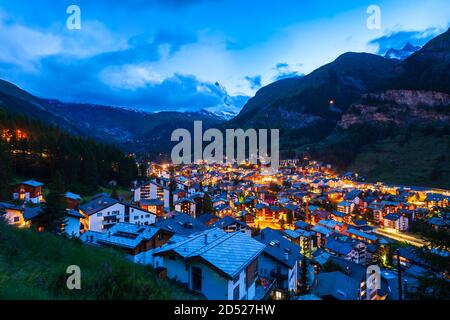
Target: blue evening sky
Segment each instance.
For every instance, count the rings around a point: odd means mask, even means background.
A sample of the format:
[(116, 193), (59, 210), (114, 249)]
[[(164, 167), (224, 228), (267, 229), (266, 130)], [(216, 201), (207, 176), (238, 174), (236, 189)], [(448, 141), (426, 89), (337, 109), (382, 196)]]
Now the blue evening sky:
[[(450, 20), (450, 7), (447, 0), (414, 1), (410, 0), (330, 1), (202, 0), (132, 0), (124, 1), (102, 0), (1, 0), (0, 5), (0, 78), (10, 81), (38, 96), (72, 102), (82, 102), (131, 107), (149, 111), (168, 110), (193, 110), (221, 106), (226, 98), (230, 104), (240, 105), (261, 87), (279, 79), (308, 73), (348, 51), (377, 53), (382, 54), (390, 47), (400, 48), (408, 41), (419, 46), (448, 27)], [(81, 8), (81, 30), (66, 29), (67, 7), (74, 4)], [(381, 10), (381, 30), (369, 30), (366, 26), (368, 5), (378, 5)]]

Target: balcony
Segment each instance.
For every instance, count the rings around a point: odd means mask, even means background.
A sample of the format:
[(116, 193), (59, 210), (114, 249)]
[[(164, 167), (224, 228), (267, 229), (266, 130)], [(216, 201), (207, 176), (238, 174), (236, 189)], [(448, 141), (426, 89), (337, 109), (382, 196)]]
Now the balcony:
[(273, 270), (270, 272), (270, 276), (275, 279), (282, 280), (288, 280), (288, 275), (287, 273), (275, 270)]

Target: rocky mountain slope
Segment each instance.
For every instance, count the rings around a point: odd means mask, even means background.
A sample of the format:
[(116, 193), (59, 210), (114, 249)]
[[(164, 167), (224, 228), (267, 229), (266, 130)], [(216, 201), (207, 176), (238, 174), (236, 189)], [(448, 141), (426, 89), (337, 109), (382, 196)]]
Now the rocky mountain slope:
[(430, 41), (422, 48), (403, 61), (365, 54), (346, 53), (333, 62), (300, 79), (290, 79), (276, 82), (262, 89), (251, 99), (235, 119), (227, 123), (228, 127), (239, 126), (243, 127), (280, 128), (281, 152), (286, 156), (296, 156), (306, 153), (315, 158), (332, 163), (344, 169), (356, 170), (374, 179), (382, 177), (389, 182), (450, 187), (450, 154), (450, 29)]
[(135, 110), (98, 105), (66, 103), (55, 100), (42, 99), (34, 96), (8, 82), (0, 80), (0, 106), (14, 113), (25, 115), (37, 120), (57, 126), (72, 134), (87, 137), (91, 137), (99, 141), (116, 144), (127, 151), (146, 153), (153, 156), (170, 151), (170, 135), (173, 130), (180, 128), (193, 129), (193, 121), (201, 120), (205, 128), (215, 126), (224, 121), (222, 117), (208, 111), (192, 112), (168, 112), (148, 113)]
[[(255, 96), (250, 99), (238, 116), (226, 124), (228, 127), (279, 128), (281, 135), (286, 137), (286, 141), (293, 141), (292, 137), (298, 137), (295, 141), (317, 141), (330, 134), (337, 122), (350, 105), (355, 102), (364, 94), (369, 92), (380, 80), (388, 78), (399, 64), (397, 60), (386, 59), (380, 56), (364, 53), (347, 53), (338, 57), (335, 61), (320, 68), (305, 77), (280, 80), (259, 90)], [(293, 148), (285, 144), (287, 148)]]
[(392, 59), (404, 60), (414, 53), (421, 49), (421, 47), (419, 46), (414, 46), (410, 43), (408, 42), (402, 49), (398, 49), (392, 48), (388, 50), (384, 56), (385, 58)]

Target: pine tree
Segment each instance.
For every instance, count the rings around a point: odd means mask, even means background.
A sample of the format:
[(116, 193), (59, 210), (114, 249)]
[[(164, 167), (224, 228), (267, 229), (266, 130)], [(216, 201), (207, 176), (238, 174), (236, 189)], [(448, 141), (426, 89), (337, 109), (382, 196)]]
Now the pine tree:
[(113, 188), (112, 192), (110, 196), (111, 196), (111, 198), (118, 200), (119, 198), (118, 191), (117, 193), (117, 188)]
[(214, 212), (213, 205), (211, 198), (208, 192), (205, 192), (203, 200), (203, 207), (202, 214), (212, 213)]
[(300, 279), (301, 283), (300, 292), (303, 294), (307, 294), (309, 291), (310, 283), (309, 285), (308, 269), (308, 265), (306, 256), (304, 255), (302, 259)]
[(0, 223), (4, 221), (6, 221), (6, 209), (2, 207), (0, 207)]
[(9, 195), (9, 184), (11, 181), (12, 174), (11, 171), (11, 159), (8, 150), (7, 146), (1, 141), (0, 142), (0, 200), (3, 200), (8, 199)]
[(60, 193), (64, 193), (65, 191), (65, 186), (64, 179), (60, 172), (58, 171), (56, 171), (52, 178), (52, 180), (50, 186), (51, 189)]
[(286, 215), (286, 222), (288, 225), (292, 225), (293, 221), (293, 215), (292, 211), (289, 210)]
[(416, 249), (417, 255), (426, 261), (435, 268), (438, 272), (429, 270), (417, 277), (417, 284), (414, 285), (414, 288), (409, 288), (408, 293), (412, 299), (423, 300), (446, 300), (450, 295), (450, 283), (444, 274), (448, 273), (450, 262), (450, 256), (446, 255), (438, 255), (430, 250), (435, 250), (435, 252), (450, 252), (450, 235), (449, 231), (444, 229), (437, 231), (428, 226), (421, 231), (421, 233), (428, 241), (426, 248), (420, 248)]
[(176, 183), (174, 175), (175, 175), (173, 166), (170, 166), (169, 169), (169, 205), (170, 211), (176, 210), (175, 209), (173, 198), (173, 192), (175, 191), (176, 187)]
[(50, 191), (46, 197), (46, 201), (43, 206), (41, 213), (39, 215), (35, 220), (33, 224), (37, 227), (42, 228), (46, 231), (53, 233), (58, 233), (58, 234), (62, 232), (61, 228), (66, 222), (66, 211), (62, 195), (61, 193), (54, 191)]

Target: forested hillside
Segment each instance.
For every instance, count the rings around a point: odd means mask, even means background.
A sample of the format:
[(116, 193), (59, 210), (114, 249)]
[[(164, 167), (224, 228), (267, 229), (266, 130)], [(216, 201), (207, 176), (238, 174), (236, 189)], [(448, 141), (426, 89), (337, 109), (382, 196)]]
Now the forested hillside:
[(0, 194), (3, 198), (13, 177), (33, 178), (45, 182), (49, 182), (57, 175), (62, 177), (64, 183), (71, 191), (83, 194), (95, 191), (99, 186), (107, 184), (110, 180), (114, 180), (120, 185), (127, 186), (137, 175), (137, 168), (134, 160), (126, 155), (116, 147), (96, 142), (92, 140), (73, 136), (56, 127), (44, 124), (26, 117), (12, 114), (0, 108), (0, 160)]

